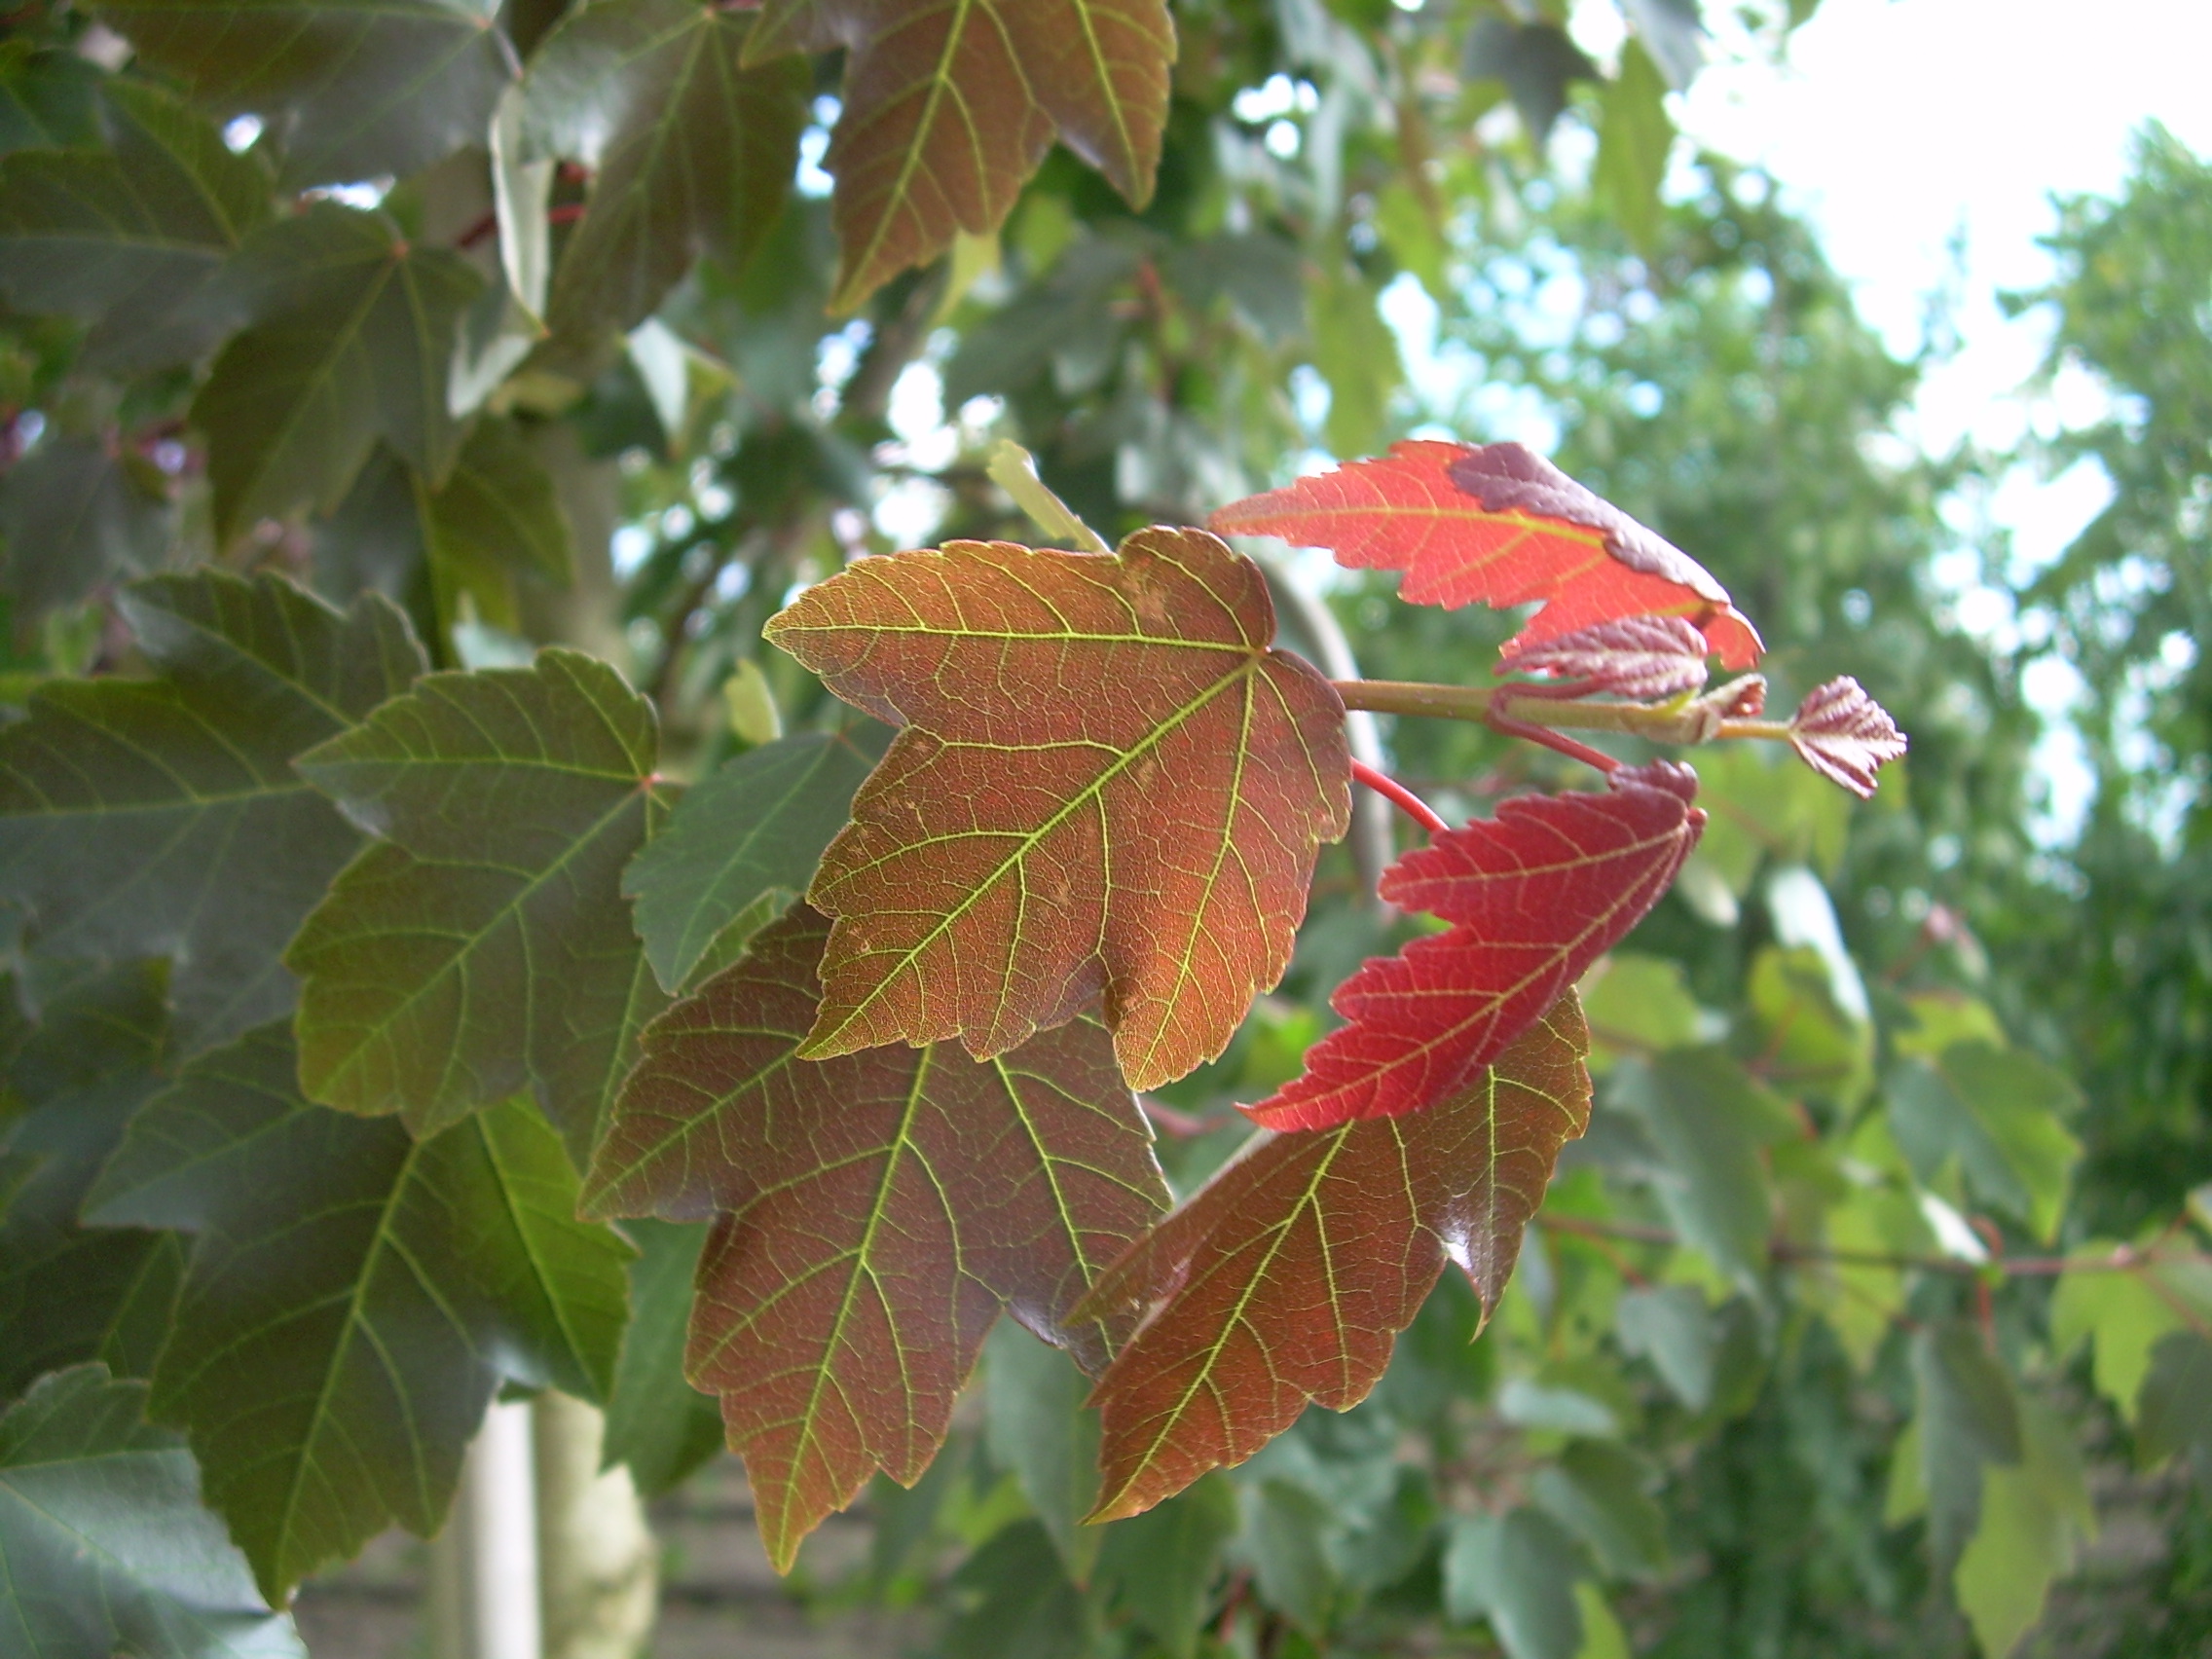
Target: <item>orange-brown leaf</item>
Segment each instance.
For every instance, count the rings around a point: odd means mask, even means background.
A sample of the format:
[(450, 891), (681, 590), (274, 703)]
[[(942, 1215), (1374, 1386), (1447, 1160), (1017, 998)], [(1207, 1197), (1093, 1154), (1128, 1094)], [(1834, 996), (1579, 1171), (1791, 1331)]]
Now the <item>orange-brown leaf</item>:
[(849, 310), (900, 270), (934, 259), (959, 233), (993, 234), (1057, 134), (1138, 206), (1150, 197), (1164, 124), (1175, 41), (1163, 0), (769, 0), (747, 55), (750, 62), (793, 50), (848, 52), (840, 116), (825, 163), (837, 181), (831, 207), (841, 259), (834, 305)]
[(1259, 569), (1202, 531), (1154, 529), (1134, 534), (1114, 556), (975, 542), (866, 560), (803, 594), (766, 631), (848, 702), (904, 728), (853, 802), (853, 821), (825, 854), (808, 900), (838, 919), (824, 964), (824, 1008), (803, 1052), (819, 1058), (887, 1043), (961, 1039), (978, 1059), (1006, 1051), (1102, 998), (1121, 1069), (1134, 1088), (1156, 1088), (1221, 1052), (1255, 996), (1286, 968), (1319, 843), (1345, 832), (1350, 804), (1342, 700), (1308, 663), (1269, 646), (1275, 618)]
[(1068, 1322), (1068, 1311), (1101, 1269), (1165, 1206), (1148, 1126), (1115, 1070), (1103, 1030), (1088, 1019), (1071, 1023), (994, 1062), (977, 1063), (953, 1046), (891, 1047), (819, 1063), (794, 1057), (816, 1010), (816, 970), (830, 923), (802, 905), (759, 935), (750, 954), (646, 1028), (644, 1056), (618, 1100), (583, 1191), (591, 1215), (718, 1216), (698, 1271), (686, 1370), (696, 1386), (720, 1394), (727, 1434), (746, 1458), (763, 1539), (778, 1567), (788, 1567), (802, 1536), (880, 1468), (908, 1485), (928, 1466), (945, 1433), (954, 1401), (1001, 1307), (1095, 1371), (1104, 1365), (1114, 1326)]
[(1601, 623), (1640, 615), (1681, 615), (1692, 621), (1728, 668), (1748, 668), (1759, 658), (1762, 644), (1717, 581), (1687, 555), (1519, 444), (1473, 446), (1427, 440), (1399, 442), (1386, 458), (1363, 461), (1225, 507), (1210, 517), (1210, 527), (1226, 534), (1267, 535), (1334, 551), (1341, 565), (1404, 571), (1403, 599), (1454, 608), (1478, 602), (1496, 607), (1547, 602), (1505, 648), (1506, 654)]
[(1587, 1028), (1571, 990), (1467, 1088), (1420, 1115), (1354, 1123), (1325, 1133), (1261, 1137), (1107, 1271), (1078, 1312), (1142, 1313), (1144, 1320), (1093, 1392), (1102, 1414), (1102, 1493), (1094, 1520), (1133, 1516), (1186, 1487), (1208, 1469), (1244, 1460), (1294, 1420), (1309, 1400), (1343, 1411), (1366, 1396), (1448, 1259), (1468, 1274), (1487, 1313), (1495, 1307), (1565, 1142), (1581, 1134), (1588, 1124)]

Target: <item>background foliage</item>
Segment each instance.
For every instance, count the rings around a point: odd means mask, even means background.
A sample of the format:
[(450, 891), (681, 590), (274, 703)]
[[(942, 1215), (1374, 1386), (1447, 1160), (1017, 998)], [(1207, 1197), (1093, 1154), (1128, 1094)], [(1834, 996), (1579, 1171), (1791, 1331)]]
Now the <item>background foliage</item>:
[[(1663, 94), (1698, 69), (1696, 6), (1633, 0), (1619, 62), (1592, 63), (1551, 5), (1195, 0), (1173, 9), (1174, 73), (1089, 82), (1014, 28), (1005, 62), (947, 55), (990, 135), (975, 174), (879, 182), (902, 154), (945, 157), (883, 92), (894, 29), (953, 27), (929, 4), (533, 3), (124, 0), (14, 11), (0, 40), (0, 511), (9, 650), (0, 683), (0, 889), (13, 940), (0, 1163), (0, 1625), (11, 1651), (296, 1652), (284, 1594), (388, 1525), (436, 1530), (483, 1406), (503, 1386), (604, 1401), (612, 1454), (666, 1491), (719, 1443), (677, 1363), (703, 1223), (577, 1221), (583, 1161), (637, 1028), (727, 961), (804, 883), (880, 742), (759, 634), (795, 586), (896, 545), (1034, 532), (983, 464), (1004, 435), (1101, 532), (1172, 522), (1410, 431), (1553, 437), (1562, 466), (1704, 561), (1766, 633), (1776, 703), (1853, 672), (1913, 734), (1910, 764), (1869, 807), (1752, 752), (1697, 755), (1713, 824), (1677, 891), (1584, 987), (1601, 1081), (1492, 1325), (1448, 1273), (1371, 1394), (1136, 1518), (1087, 1529), (1096, 1432), (1073, 1366), (1001, 1320), (942, 1452), (910, 1490), (875, 1481), (875, 1559), (836, 1595), (924, 1608), (946, 1655), (1427, 1652), (1494, 1643), (1514, 1657), (2010, 1652), (2097, 1530), (2092, 1492), (2140, 1467), (2173, 1541), (2158, 1582), (2070, 1650), (2187, 1653), (2206, 1640), (2212, 1291), (2199, 1251), (2206, 1105), (2202, 628), (2212, 398), (2212, 177), (2154, 130), (2122, 199), (2064, 205), (2053, 350), (2113, 388), (2113, 420), (2052, 446), (2112, 475), (2114, 505), (2053, 567), (2022, 580), (2016, 639), (1966, 635), (1931, 575), (1946, 495), (1993, 458), (1921, 459), (1890, 436), (1916, 371), (1888, 357), (1764, 178), (1676, 145)], [(1159, 1092), (1161, 1162), (1187, 1195), (1242, 1138), (1233, 1112), (1294, 1074), (1334, 984), (1407, 926), (1376, 907), (1358, 841), (1328, 850), (1293, 968), (1219, 1062)], [(1396, 606), (1379, 577), (1343, 578), (1324, 601), (1370, 677), (1468, 682), (1506, 619)], [(2037, 840), (2022, 666), (2048, 650), (2079, 668), (2098, 793), (2075, 842)], [(1394, 771), (1456, 819), (1564, 771), (1477, 726), (1405, 720), (1382, 733)], [(1428, 307), (1464, 403), (1430, 406), (1382, 313)], [(1278, 568), (1287, 642), (1326, 662), (1330, 629), (1292, 561)], [(1068, 7), (1159, 52), (1159, 14)], [(1772, 47), (1811, 6), (1755, 19)], [(771, 800), (746, 840), (709, 831)]]

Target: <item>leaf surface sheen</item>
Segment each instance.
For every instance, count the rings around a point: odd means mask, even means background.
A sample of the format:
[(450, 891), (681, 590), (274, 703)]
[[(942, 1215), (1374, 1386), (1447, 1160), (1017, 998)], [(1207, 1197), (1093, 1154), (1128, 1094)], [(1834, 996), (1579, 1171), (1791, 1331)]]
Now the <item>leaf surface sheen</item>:
[(312, 1097), (352, 1113), (400, 1113), (417, 1135), (432, 1134), (471, 1112), (533, 1085), (581, 1163), (638, 1028), (661, 1005), (619, 891), (620, 874), (662, 810), (654, 774), (658, 728), (652, 709), (603, 661), (550, 647), (529, 668), (432, 675), (357, 728), (301, 757), (297, 770), (382, 840), (343, 872), (291, 946), (288, 961), (303, 979), (300, 1023), (303, 1082)]
[(802, 905), (756, 937), (752, 952), (646, 1029), (644, 1058), (624, 1088), (583, 1193), (586, 1214), (719, 1215), (700, 1262), (686, 1371), (696, 1385), (719, 1392), (730, 1443), (744, 1453), (770, 1558), (787, 1569), (803, 1535), (881, 1468), (910, 1486), (942, 1443), (955, 1397), (1001, 1308), (1096, 1371), (1105, 1359), (1109, 1332), (1065, 1319), (1099, 1270), (1166, 1206), (1146, 1125), (1094, 1021), (1074, 1021), (995, 1061), (976, 1062), (952, 1045), (883, 1047), (816, 1063), (795, 1057), (814, 1015), (828, 920)]
[(465, 1447), (502, 1380), (603, 1400), (610, 1382), (626, 1309), (627, 1245), (607, 1229), (575, 1221), (576, 1179), (557, 1138), (527, 1099), (511, 1099), (435, 1137), (416, 1141), (395, 1122), (368, 1122), (306, 1102), (297, 1088), (294, 1042), (279, 1021), (202, 1057), (141, 1111), (86, 1203), (92, 1223), (177, 1228), (198, 1235), (154, 1383), (153, 1418), (185, 1428), (203, 1471), (208, 1502), (224, 1514), (272, 1602), (324, 1563), (352, 1556), (371, 1535), (395, 1522), (425, 1537), (445, 1520)]
[(1164, 0), (768, 0), (747, 55), (753, 62), (792, 51), (848, 51), (842, 111), (824, 163), (837, 181), (831, 208), (841, 258), (833, 307), (849, 310), (903, 268), (929, 262), (961, 233), (993, 236), (1056, 135), (1104, 174), (1134, 207), (1150, 199), (1165, 121), (1175, 38)]
[(491, 0), (111, 0), (96, 9), (136, 47), (144, 60), (181, 79), (197, 98), (227, 114), (251, 110), (271, 123), (283, 149), (282, 183), (287, 189), (415, 173), (467, 144), (482, 143), (496, 101), (516, 71), (512, 49), (495, 25)]
[(1547, 602), (1501, 651), (1509, 668), (1515, 652), (1598, 624), (1637, 616), (1685, 616), (1699, 628), (1711, 649), (1732, 670), (1751, 667), (1763, 647), (1718, 583), (1688, 556), (1520, 444), (1469, 446), (1427, 439), (1396, 443), (1386, 458), (1358, 461), (1220, 509), (1207, 522), (1221, 534), (1276, 535), (1297, 545), (1326, 546), (1346, 567), (1403, 571), (1402, 599), (1455, 608), (1477, 601), (1493, 607)]
[(29, 718), (0, 732), (0, 894), (31, 912), (41, 951), (107, 958), (171, 956), (176, 1043), (188, 1053), (290, 1009), (296, 992), (278, 953), (360, 842), (358, 832), (290, 770), (292, 756), (340, 731), (402, 689), (424, 665), (402, 613), (379, 597), (362, 596), (343, 614), (276, 578), (200, 572), (133, 583), (120, 601), (160, 679), (55, 682), (33, 697)]
[(1093, 1521), (1130, 1517), (1188, 1486), (1207, 1469), (1247, 1459), (1313, 1401), (1342, 1412), (1367, 1396), (1448, 1259), (1468, 1274), (1487, 1313), (1496, 1305), (1565, 1141), (1581, 1135), (1589, 1120), (1588, 1036), (1578, 1003), (1569, 991), (1468, 1087), (1418, 1115), (1355, 1122), (1323, 1133), (1260, 1136), (1107, 1271), (1078, 1312), (1140, 1312), (1143, 1319), (1093, 1393), (1102, 1414), (1102, 1495)]
[(523, 87), (523, 132), (529, 155), (576, 159), (597, 174), (584, 216), (566, 245), (548, 300), (548, 324), (556, 334), (584, 336), (632, 327), (645, 318), (703, 252), (739, 271), (767, 234), (788, 196), (812, 80), (799, 58), (747, 67), (743, 53), (755, 19), (747, 12), (679, 0), (601, 0), (567, 17), (534, 55)]
[(1641, 918), (1665, 892), (1700, 834), (1706, 815), (1693, 806), (1696, 777), (1685, 765), (1657, 761), (1614, 773), (1609, 793), (1517, 797), (1503, 803), (1494, 819), (1445, 831), (1384, 871), (1379, 890), (1389, 903), (1441, 916), (1451, 928), (1411, 941), (1396, 957), (1369, 959), (1331, 998), (1347, 1022), (1308, 1051), (1304, 1074), (1247, 1112), (1258, 1124), (1276, 1129), (1323, 1129), (1351, 1120), (1417, 1112), (1462, 1088)]
[(1103, 997), (1120, 1066), (1133, 1088), (1154, 1088), (1222, 1051), (1256, 992), (1272, 985), (1286, 967), (1319, 842), (1342, 835), (1349, 816), (1349, 770), (1341, 699), (1309, 664), (1268, 645), (1275, 620), (1259, 569), (1203, 532), (1152, 529), (1133, 534), (1114, 556), (973, 542), (864, 561), (807, 592), (771, 622), (766, 633), (850, 703), (904, 728), (853, 803), (853, 823), (830, 844), (807, 897), (838, 921), (824, 964), (824, 1009), (803, 1051), (817, 1059), (889, 1042), (960, 1038), (977, 1058), (1004, 1052)]

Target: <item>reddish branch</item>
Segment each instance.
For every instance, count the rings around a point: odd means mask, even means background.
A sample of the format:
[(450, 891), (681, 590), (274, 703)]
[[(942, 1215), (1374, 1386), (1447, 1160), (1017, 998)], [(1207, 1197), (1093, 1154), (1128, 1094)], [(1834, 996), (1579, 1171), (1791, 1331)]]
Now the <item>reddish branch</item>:
[(1394, 779), (1354, 757), (1350, 764), (1353, 779), (1394, 804), (1432, 835), (1444, 832), (1450, 826), (1417, 794)]

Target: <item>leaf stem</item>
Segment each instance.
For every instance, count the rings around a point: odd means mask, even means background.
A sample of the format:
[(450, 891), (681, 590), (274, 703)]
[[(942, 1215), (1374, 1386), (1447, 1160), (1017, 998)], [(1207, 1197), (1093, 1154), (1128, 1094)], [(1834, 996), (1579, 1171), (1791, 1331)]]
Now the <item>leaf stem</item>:
[(1515, 685), (1484, 688), (1417, 682), (1364, 680), (1332, 682), (1347, 709), (1489, 723), (1494, 705), (1510, 704), (1514, 720), (1535, 725), (1626, 733), (1657, 742), (1691, 745), (1716, 740), (1788, 741), (1788, 725), (1783, 721), (1722, 718), (1712, 705), (1700, 702), (1657, 705), (1546, 698)]
[(1450, 826), (1416, 793), (1394, 779), (1355, 757), (1351, 762), (1351, 774), (1354, 780), (1394, 804), (1432, 835), (1444, 832)]

